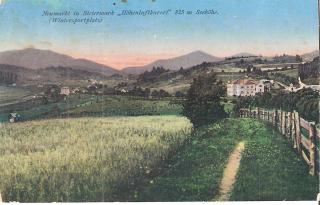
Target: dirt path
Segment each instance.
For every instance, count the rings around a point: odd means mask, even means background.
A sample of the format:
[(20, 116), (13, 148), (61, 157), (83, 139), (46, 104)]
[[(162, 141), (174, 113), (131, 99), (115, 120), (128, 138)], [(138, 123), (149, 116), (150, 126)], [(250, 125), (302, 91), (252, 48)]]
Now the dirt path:
[(228, 201), (230, 196), (230, 192), (232, 189), (233, 185), (235, 181), (237, 172), (240, 165), (241, 157), (241, 155), (245, 147), (245, 143), (243, 141), (238, 144), (229, 157), (229, 159), (226, 167), (224, 171), (222, 180), (219, 187), (219, 194), (215, 197), (214, 201)]

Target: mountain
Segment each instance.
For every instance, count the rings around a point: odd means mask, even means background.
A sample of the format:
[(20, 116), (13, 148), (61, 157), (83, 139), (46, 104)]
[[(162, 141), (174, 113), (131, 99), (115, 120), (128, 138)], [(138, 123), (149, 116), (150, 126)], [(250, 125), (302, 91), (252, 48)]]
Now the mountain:
[(5, 64), (18, 66), (33, 69), (38, 69), (50, 67), (58, 67), (58, 66), (74, 68), (74, 69), (90, 71), (94, 72), (98, 72), (106, 75), (110, 75), (118, 72), (118, 71), (108, 66), (84, 59), (76, 59), (72, 57), (62, 54), (57, 53), (49, 50), (43, 50), (31, 48), (27, 48), (29, 49), (0, 52), (0, 64)]
[(7, 84), (17, 83), (22, 84), (26, 83), (29, 84), (38, 84), (57, 83), (61, 83), (66, 82), (72, 80), (87, 80), (91, 79), (102, 80), (107, 78), (107, 76), (101, 73), (83, 70), (80, 70), (68, 67), (50, 67), (38, 69), (32, 69), (11, 65), (4, 64), (0, 64), (0, 84), (6, 83)]
[(313, 59), (319, 56), (319, 51), (317, 50), (314, 51), (309, 53), (306, 53), (300, 56), (302, 57), (304, 61), (313, 61)]
[(158, 67), (162, 66), (166, 69), (175, 70), (179, 70), (181, 67), (186, 68), (192, 67), (192, 66), (200, 64), (204, 62), (214, 62), (219, 61), (224, 59), (217, 57), (213, 56), (201, 51), (196, 51), (191, 53), (184, 55), (168, 59), (166, 59), (158, 60), (144, 66), (136, 67), (130, 67), (122, 69), (121, 72), (127, 74), (138, 74), (143, 73), (143, 72), (152, 70), (153, 67)]

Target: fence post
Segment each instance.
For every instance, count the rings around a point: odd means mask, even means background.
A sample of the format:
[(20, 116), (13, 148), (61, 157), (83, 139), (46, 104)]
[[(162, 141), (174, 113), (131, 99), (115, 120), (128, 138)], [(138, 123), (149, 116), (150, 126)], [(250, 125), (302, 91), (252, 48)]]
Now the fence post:
[(274, 110), (273, 117), (273, 127), (275, 127), (276, 129), (277, 124), (278, 114), (278, 110)]
[(310, 122), (309, 125), (310, 125), (309, 128), (309, 136), (311, 144), (309, 152), (310, 154), (310, 171), (309, 173), (313, 176), (315, 173), (315, 162), (316, 164), (315, 153), (316, 153), (315, 150), (316, 148), (315, 143), (316, 145), (315, 140), (315, 133), (316, 135), (315, 130), (316, 132), (315, 128), (315, 124), (314, 122)]
[(293, 113), (289, 112), (288, 119), (288, 126), (289, 124), (288, 129), (288, 137), (291, 141), (292, 137), (291, 139), (292, 133), (292, 114)]
[(295, 135), (297, 147), (299, 154), (301, 151), (301, 139), (300, 124), (300, 120), (299, 113), (295, 111), (294, 110), (295, 126)]
[(285, 126), (286, 120), (285, 119), (286, 113), (283, 111), (281, 111), (281, 119), (282, 117), (281, 122), (281, 132), (284, 137), (286, 133), (285, 132)]
[(292, 112), (290, 112), (290, 126), (291, 130), (290, 135), (290, 139), (293, 144), (293, 148), (297, 148), (296, 140), (295, 135), (295, 128), (294, 113)]
[(315, 129), (315, 136), (314, 138), (316, 155), (315, 156), (315, 165), (316, 171), (318, 174), (319, 177), (320, 175), (320, 163), (319, 159), (320, 155), (319, 147), (320, 133), (320, 129), (319, 131), (316, 127)]
[(4, 202), (2, 201), (1, 192), (0, 193), (0, 203)]
[(282, 123), (281, 120), (282, 122), (282, 114), (281, 110), (278, 110), (278, 118), (277, 123), (278, 121), (277, 127), (279, 132), (282, 133), (281, 127)]

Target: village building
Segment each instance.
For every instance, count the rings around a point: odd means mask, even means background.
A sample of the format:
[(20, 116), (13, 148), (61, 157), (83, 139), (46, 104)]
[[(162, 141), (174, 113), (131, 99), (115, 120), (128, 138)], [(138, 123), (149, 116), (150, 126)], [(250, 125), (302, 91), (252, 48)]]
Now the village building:
[(227, 84), (227, 95), (230, 96), (253, 96), (257, 94), (258, 93), (263, 93), (269, 91), (270, 91), (272, 85), (272, 81), (266, 80), (262, 80), (258, 81), (250, 79), (238, 79), (240, 80), (236, 80)]
[(120, 92), (123, 93), (128, 93), (129, 91), (125, 89), (121, 89)]
[(67, 87), (62, 87), (60, 93), (62, 95), (66, 95), (67, 96), (71, 94), (69, 93), (71, 93), (69, 88)]

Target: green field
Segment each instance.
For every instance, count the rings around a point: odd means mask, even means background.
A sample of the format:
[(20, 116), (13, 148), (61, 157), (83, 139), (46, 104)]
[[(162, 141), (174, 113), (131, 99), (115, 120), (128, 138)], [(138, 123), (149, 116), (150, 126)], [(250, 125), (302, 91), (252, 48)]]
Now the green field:
[(32, 92), (25, 89), (13, 87), (0, 86), (0, 106), (5, 104), (17, 102), (16, 101), (22, 100), (22, 98), (32, 95)]
[(102, 96), (85, 103), (79, 104), (63, 114), (69, 116), (95, 115), (100, 116), (130, 116), (153, 115), (178, 115), (181, 113), (182, 109), (181, 105), (176, 104), (172, 103), (170, 99), (147, 99), (139, 97), (123, 96)]
[(276, 73), (281, 73), (291, 77), (298, 78), (298, 69), (288, 69), (290, 70), (280, 71), (276, 71)]
[(22, 115), (23, 119), (26, 120), (49, 118), (71, 117), (92, 116), (130, 116), (153, 115), (180, 115), (182, 110), (182, 106), (178, 104), (172, 103), (170, 98), (166, 99), (146, 99), (141, 97), (119, 96), (98, 96), (83, 94), (73, 94), (68, 97), (66, 101), (63, 100), (58, 102), (45, 104), (37, 102), (23, 103), (8, 106), (0, 108), (0, 122), (4, 122), (7, 121), (7, 117), (10, 112), (16, 112)]
[(62, 119), (36, 121), (14, 124), (0, 124), (0, 190), (5, 201), (33, 202), (70, 201), (107, 201), (122, 200), (131, 197), (130, 187), (134, 186), (145, 178), (165, 160), (169, 154), (178, 148), (190, 134), (191, 126), (188, 120), (182, 117), (167, 116), (159, 117), (126, 117)]

